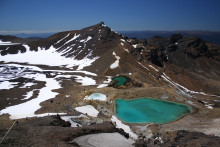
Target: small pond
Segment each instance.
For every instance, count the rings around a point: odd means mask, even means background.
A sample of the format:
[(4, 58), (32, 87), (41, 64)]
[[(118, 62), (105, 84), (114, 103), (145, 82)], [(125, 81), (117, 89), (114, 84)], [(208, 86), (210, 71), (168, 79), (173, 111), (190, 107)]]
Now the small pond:
[(106, 101), (107, 99), (106, 95), (105, 95), (101, 93), (93, 93), (90, 95), (85, 97), (84, 100), (93, 100)]
[(192, 112), (192, 108), (189, 106), (183, 104), (177, 103), (161, 100), (159, 100), (151, 98), (140, 98), (136, 99), (130, 100), (121, 99), (117, 99), (115, 102), (116, 107), (115, 110), (116, 116), (122, 120), (129, 123), (154, 123), (161, 124), (171, 122), (177, 120), (187, 114), (189, 114)]
[(128, 80), (128, 78), (124, 76), (120, 76), (113, 78), (113, 80), (117, 81), (116, 84), (118, 86), (124, 86)]

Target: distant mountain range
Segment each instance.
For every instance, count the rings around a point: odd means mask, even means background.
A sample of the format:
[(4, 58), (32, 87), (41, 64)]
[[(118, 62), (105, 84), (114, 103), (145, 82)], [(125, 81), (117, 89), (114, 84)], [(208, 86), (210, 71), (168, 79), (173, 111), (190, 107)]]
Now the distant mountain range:
[(14, 34), (14, 36), (22, 38), (26, 38), (30, 39), (31, 37), (31, 39), (36, 38), (34, 39), (39, 38), (37, 39), (44, 38), (49, 38), (47, 37), (51, 36), (57, 32), (53, 32), (51, 33), (26, 33)]
[(150, 37), (157, 36), (168, 37), (174, 34), (180, 34), (184, 36), (196, 36), (201, 38), (207, 42), (211, 43), (220, 44), (220, 32), (218, 31), (117, 31), (120, 33), (124, 35), (129, 37), (130, 38), (147, 39), (152, 38)]
[[(121, 34), (130, 38), (144, 39), (148, 39), (154, 36), (157, 36), (168, 37), (174, 34), (180, 34), (184, 36), (196, 36), (201, 38), (207, 42), (211, 43), (220, 44), (220, 32), (216, 31), (179, 31), (146, 31), (142, 30), (144, 31), (117, 31)], [(32, 34), (26, 33), (14, 34), (14, 36), (27, 39), (40, 39), (47, 38), (51, 36), (57, 32), (53, 32), (51, 33), (30, 33)]]

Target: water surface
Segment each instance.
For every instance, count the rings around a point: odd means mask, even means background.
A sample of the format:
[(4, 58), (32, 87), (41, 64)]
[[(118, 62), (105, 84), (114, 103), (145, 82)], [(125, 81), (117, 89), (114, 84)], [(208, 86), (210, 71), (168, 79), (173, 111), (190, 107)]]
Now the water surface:
[(131, 123), (157, 123), (159, 124), (171, 122), (176, 120), (182, 117), (187, 114), (191, 113), (191, 107), (188, 106), (183, 104), (177, 103), (161, 100), (159, 100), (151, 98), (137, 98), (139, 99), (128, 100), (122, 99), (118, 99), (115, 101), (116, 107), (115, 109), (117, 117), (126, 122)]
[(119, 76), (112, 79), (117, 81), (116, 84), (118, 86), (124, 86), (128, 80), (128, 78), (124, 76)]

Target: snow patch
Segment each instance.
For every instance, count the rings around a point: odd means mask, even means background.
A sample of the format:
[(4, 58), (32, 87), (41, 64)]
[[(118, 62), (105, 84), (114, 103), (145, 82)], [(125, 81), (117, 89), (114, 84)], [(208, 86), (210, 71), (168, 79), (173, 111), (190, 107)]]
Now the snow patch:
[(123, 39), (119, 39), (123, 42), (125, 42), (125, 40)]
[(76, 79), (75, 78), (76, 82), (83, 84), (81, 85), (83, 86), (96, 85), (96, 81), (94, 79), (84, 76), (86, 77), (78, 76), (80, 75), (75, 75), (73, 76), (77, 78)]
[(102, 27), (106, 27), (106, 25), (104, 24), (102, 24)]
[(21, 88), (28, 88), (34, 85), (36, 85), (36, 83), (35, 83), (27, 82), (29, 83), (24, 83), (26, 84), (20, 87)]
[(140, 65), (144, 68), (149, 71), (149, 69), (139, 62), (137, 63)]
[(119, 63), (120, 57), (116, 55), (117, 54), (113, 51), (112, 55), (114, 55), (116, 59), (116, 61), (110, 65), (110, 69), (114, 69), (118, 67), (119, 67)]
[(137, 44), (131, 46), (135, 47), (133, 48), (137, 48)]
[(65, 43), (64, 45), (67, 44), (72, 41), (76, 39), (80, 36), (80, 34), (76, 35), (75, 33), (74, 37), (66, 42)]
[(17, 86), (18, 82), (14, 82), (4, 81), (0, 83), (0, 90), (7, 89), (8, 90), (13, 88)]
[(92, 39), (92, 37), (90, 36), (88, 36), (87, 39), (83, 39), (79, 41), (85, 43)]
[(156, 71), (157, 72), (158, 72), (160, 71), (151, 65), (148, 66), (150, 67)]
[(116, 116), (113, 115), (111, 119), (112, 122), (116, 124), (116, 128), (122, 128), (125, 132), (129, 134), (130, 137), (136, 140), (137, 138), (138, 140), (138, 135), (132, 132), (129, 126), (128, 126), (124, 124), (119, 120), (118, 120)]
[[(30, 79), (27, 81), (41, 81), (45, 82), (45, 87), (44, 87), (40, 89), (35, 89), (26, 93), (26, 94), (22, 100), (26, 100), (31, 98), (32, 97), (35, 90), (39, 90), (39, 91), (38, 95), (34, 96), (34, 98), (26, 102), (16, 105), (7, 107), (4, 109), (0, 111), (0, 116), (4, 113), (8, 113), (9, 114), (11, 119), (17, 119), (29, 117), (40, 117), (48, 115), (53, 115), (57, 113), (55, 113), (35, 114), (35, 110), (36, 112), (40, 107), (41, 109), (40, 103), (49, 99), (53, 98), (58, 94), (57, 92), (53, 92), (53, 90), (57, 89), (62, 88), (58, 82), (58, 78), (63, 77), (67, 78), (72, 77), (77, 77), (76, 81), (82, 83), (82, 85), (92, 85), (96, 84), (96, 81), (91, 78), (84, 76), (84, 77), (76, 75), (73, 75), (73, 73), (82, 73), (94, 76), (98, 76), (95, 74), (90, 72), (84, 71), (75, 71), (53, 70), (43, 70), (40, 68), (35, 66), (31, 66), (14, 64), (3, 64), (0, 68), (0, 79), (4, 85), (7, 84), (7, 88), (10, 87), (8, 83), (13, 84), (9, 82), (8, 81), (12, 79), (16, 79), (21, 77), (26, 79)], [(37, 84), (29, 82), (24, 84), (21, 88), (25, 88)], [(56, 77), (52, 78), (48, 78), (44, 72), (49, 72), (52, 76), (52, 74)], [(72, 73), (69, 76), (68, 73)], [(63, 114), (65, 113), (61, 113), (59, 114)], [(61, 75), (64, 74), (65, 72), (65, 75)]]
[(88, 117), (82, 114), (78, 116), (62, 116), (61, 119), (65, 121), (67, 121), (71, 123), (71, 127), (80, 127), (83, 126), (73, 121), (72, 119), (81, 118), (88, 118)]
[(213, 109), (213, 105), (215, 104), (209, 104), (208, 102), (204, 101), (202, 101), (208, 109)]
[(119, 60), (116, 60), (115, 62), (110, 65), (110, 69), (114, 69), (118, 67), (119, 65)]
[(164, 143), (164, 142), (161, 137), (157, 136), (159, 137), (157, 137), (153, 140), (158, 140), (161, 144)]
[(106, 75), (107, 79), (106, 81), (102, 81), (104, 82), (97, 87), (98, 88), (103, 88), (108, 86), (108, 85), (111, 81), (112, 77), (111, 76), (107, 76)]
[(97, 117), (99, 112), (91, 105), (85, 105), (87, 106), (76, 107), (75, 110), (84, 114), (86, 114), (92, 117)]
[(69, 32), (67, 35), (68, 36), (66, 36), (58, 41), (56, 41), (58, 42), (54, 44), (57, 44), (61, 42), (61, 41), (67, 38), (70, 34)]
[(10, 118), (11, 119), (17, 119), (29, 117), (41, 116), (42, 115), (37, 115), (36, 116), (35, 111), (41, 108), (40, 103), (49, 99), (53, 98), (58, 94), (57, 92), (53, 92), (53, 90), (61, 88), (60, 84), (55, 80), (52, 78), (47, 78), (46, 75), (37, 73), (37, 74), (26, 75), (22, 77), (31, 78), (33, 78), (38, 81), (44, 81), (46, 82), (46, 86), (41, 89), (40, 90), (38, 95), (37, 98), (31, 100), (17, 105), (7, 107), (4, 109), (0, 111), (0, 114), (7, 113), (11, 115)]
[(207, 94), (203, 92), (198, 92), (190, 90), (183, 86), (173, 81), (167, 76), (166, 75), (164, 72), (162, 76), (161, 76), (164, 80), (168, 82), (179, 89), (181, 92), (191, 94), (192, 95), (193, 94), (197, 94), (206, 95), (214, 97), (220, 97), (220, 96), (216, 95), (213, 95)]
[(196, 104), (189, 100), (187, 100), (186, 103), (190, 105), (197, 106)]
[(33, 92), (36, 90), (31, 90), (33, 91), (29, 91), (26, 95), (23, 95), (26, 97), (21, 100), (26, 100), (31, 98), (33, 96)]
[(92, 94), (88, 96), (89, 95), (85, 96), (84, 100), (93, 100), (106, 101), (107, 99), (106, 95), (105, 95), (101, 93), (92, 93)]
[(21, 43), (12, 43), (9, 41), (5, 41), (4, 43), (1, 39), (0, 41), (0, 45), (17, 45)]
[(124, 50), (128, 53), (129, 53), (129, 50), (127, 49)]
[(75, 66), (78, 66), (78, 70), (80, 70), (87, 66), (90, 66), (95, 60), (99, 58), (100, 57), (95, 57), (92, 59), (84, 58), (81, 60), (77, 60), (73, 58), (67, 58), (61, 55), (63, 54), (61, 53), (56, 52), (56, 50), (52, 45), (49, 49), (45, 50), (45, 48), (41, 48), (37, 47), (40, 49), (36, 52), (37, 51), (30, 51), (29, 48), (31, 48), (27, 45), (22, 45), (28, 50), (24, 53), (14, 54), (4, 55), (6, 56), (1, 56), (0, 61), (9, 62), (15, 62), (24, 63), (35, 64), (53, 66), (64, 66), (68, 68), (71, 68)]

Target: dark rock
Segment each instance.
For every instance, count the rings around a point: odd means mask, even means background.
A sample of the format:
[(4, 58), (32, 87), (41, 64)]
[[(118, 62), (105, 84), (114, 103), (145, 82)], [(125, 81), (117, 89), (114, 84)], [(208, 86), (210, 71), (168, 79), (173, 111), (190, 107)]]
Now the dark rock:
[(147, 143), (142, 139), (138, 139), (138, 141), (137, 139), (134, 145), (136, 147), (147, 147)]
[(71, 123), (69, 122), (67, 122), (61, 119), (59, 115), (55, 116), (52, 116), (56, 118), (56, 119), (49, 124), (52, 126), (57, 126), (66, 127), (70, 127), (71, 125)]
[(183, 37), (183, 36), (179, 34), (175, 34), (169, 37), (167, 43), (169, 44), (167, 45), (178, 43)]

